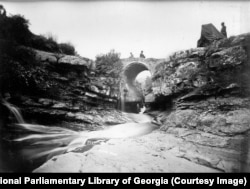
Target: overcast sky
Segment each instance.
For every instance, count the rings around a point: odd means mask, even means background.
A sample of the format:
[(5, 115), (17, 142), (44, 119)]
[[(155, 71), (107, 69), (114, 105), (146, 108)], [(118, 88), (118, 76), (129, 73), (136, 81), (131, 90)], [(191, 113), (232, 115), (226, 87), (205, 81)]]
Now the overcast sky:
[(8, 14), (20, 14), (25, 16), (30, 22), (30, 28), (33, 33), (38, 34), (42, 34), (51, 33), (57, 36), (59, 42), (66, 42), (70, 41), (75, 46), (78, 53), (82, 56), (94, 59), (97, 54), (106, 53), (112, 48), (121, 53), (122, 58), (128, 57), (131, 51), (135, 56), (139, 56), (140, 51), (144, 49), (145, 57), (164, 58), (174, 51), (195, 47), (199, 38), (202, 24), (212, 23), (220, 30), (220, 24), (223, 20), (227, 26), (228, 36), (236, 35), (250, 31), (250, 1), (180, 1), (176, 2), (172, 1), (78, 1), (37, 1), (33, 2), (27, 1), (4, 1), (0, 0), (0, 4), (4, 5)]

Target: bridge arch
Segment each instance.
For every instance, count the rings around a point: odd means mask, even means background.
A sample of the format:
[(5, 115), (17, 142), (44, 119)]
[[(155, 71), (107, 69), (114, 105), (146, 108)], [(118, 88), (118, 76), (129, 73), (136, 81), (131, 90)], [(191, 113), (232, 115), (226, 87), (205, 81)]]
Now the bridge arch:
[(162, 62), (166, 60), (164, 59), (148, 58), (126, 58), (121, 60), (123, 65), (122, 74), (121, 72), (120, 79), (120, 85), (119, 89), (120, 93), (119, 98), (119, 105), (120, 109), (127, 111), (131, 111), (122, 108), (126, 107), (126, 104), (133, 109), (132, 112), (135, 112), (136, 106), (137, 104), (143, 102), (144, 98), (143, 94), (135, 87), (134, 82), (138, 74), (143, 71), (147, 70), (153, 75), (156, 66)]
[(150, 69), (148, 65), (142, 62), (136, 61), (134, 61), (126, 65), (123, 69), (123, 74), (125, 77), (127, 84), (132, 85), (137, 75), (141, 72), (146, 70), (150, 71)]
[(142, 72), (147, 70), (151, 72), (150, 66), (144, 62), (136, 60), (128, 62), (124, 65), (123, 70), (121, 76), (122, 77), (121, 81), (120, 86), (121, 104), (121, 109), (131, 112), (136, 112), (137, 110), (137, 104), (142, 105), (144, 98), (143, 94), (136, 88), (135, 84), (135, 80), (138, 74)]

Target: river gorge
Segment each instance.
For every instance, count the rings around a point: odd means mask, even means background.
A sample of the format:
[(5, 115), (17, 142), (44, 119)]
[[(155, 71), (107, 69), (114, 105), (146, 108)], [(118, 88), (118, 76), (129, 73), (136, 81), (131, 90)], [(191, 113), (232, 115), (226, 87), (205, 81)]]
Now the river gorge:
[[(0, 172), (155, 172), (250, 172), (250, 106), (249, 89), (250, 75), (250, 34), (248, 33), (217, 40), (205, 47), (200, 47), (177, 51), (163, 59), (149, 58), (130, 58), (122, 59), (113, 51), (106, 55), (93, 60), (76, 55), (50, 51), (52, 44), (47, 41), (42, 49), (36, 48), (35, 44), (45, 39), (29, 33), (30, 43), (1, 39), (1, 63), (1, 79), (0, 138)], [(146, 70), (150, 71), (152, 85), (146, 94), (142, 94), (135, 85), (135, 79), (138, 74)], [(0, 21), (6, 24), (12, 20), (8, 17), (1, 17)]]

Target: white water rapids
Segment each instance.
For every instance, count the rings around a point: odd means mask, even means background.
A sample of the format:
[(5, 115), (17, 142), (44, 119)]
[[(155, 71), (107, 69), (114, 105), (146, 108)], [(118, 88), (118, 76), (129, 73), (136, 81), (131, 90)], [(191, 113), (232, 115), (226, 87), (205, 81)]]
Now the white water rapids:
[(139, 136), (147, 134), (158, 128), (159, 127), (151, 122), (151, 117), (147, 115), (141, 114), (131, 114), (125, 113), (133, 122), (130, 123), (120, 124), (113, 126), (108, 126), (101, 130), (95, 131), (85, 131), (79, 132), (64, 128), (25, 123), (20, 113), (17, 108), (8, 102), (4, 102), (4, 104), (13, 114), (15, 116), (18, 123), (15, 125), (22, 130), (33, 134), (28, 134), (13, 140), (18, 143), (22, 143), (26, 144), (27, 148), (22, 149), (22, 155), (29, 159), (33, 159), (44, 158), (49, 159), (56, 155), (65, 153), (73, 151), (77, 149), (82, 148), (93, 145), (96, 141), (103, 141), (114, 138), (126, 138)]

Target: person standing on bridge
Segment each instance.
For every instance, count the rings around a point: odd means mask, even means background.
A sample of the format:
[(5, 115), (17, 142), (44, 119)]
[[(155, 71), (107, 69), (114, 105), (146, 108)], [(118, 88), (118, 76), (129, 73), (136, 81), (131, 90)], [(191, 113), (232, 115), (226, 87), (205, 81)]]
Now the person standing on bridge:
[(144, 56), (143, 51), (141, 51), (140, 56), (140, 58), (145, 58), (145, 54)]
[(130, 57), (128, 58), (134, 58), (134, 56), (132, 52), (130, 52)]

